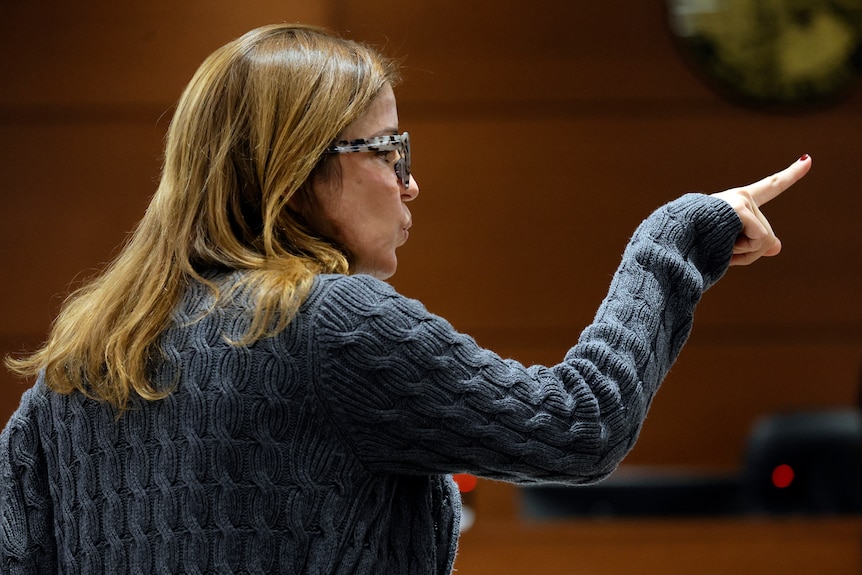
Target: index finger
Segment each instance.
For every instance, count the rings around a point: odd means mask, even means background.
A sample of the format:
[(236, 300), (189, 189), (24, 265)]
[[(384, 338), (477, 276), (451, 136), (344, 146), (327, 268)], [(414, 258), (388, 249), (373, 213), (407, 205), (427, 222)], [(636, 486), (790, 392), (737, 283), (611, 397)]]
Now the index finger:
[(786, 190), (807, 174), (812, 164), (812, 159), (807, 153), (795, 162), (783, 170), (776, 173), (746, 187), (753, 200), (758, 207), (768, 202), (776, 197)]

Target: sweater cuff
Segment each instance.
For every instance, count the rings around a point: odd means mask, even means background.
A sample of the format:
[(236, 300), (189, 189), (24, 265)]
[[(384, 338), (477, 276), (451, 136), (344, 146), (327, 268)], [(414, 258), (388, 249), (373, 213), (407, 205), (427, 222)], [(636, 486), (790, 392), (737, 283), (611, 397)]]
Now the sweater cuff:
[(670, 219), (688, 223), (694, 231), (692, 244), (686, 246), (684, 256), (698, 268), (704, 279), (704, 290), (712, 286), (722, 277), (729, 267), (735, 241), (742, 230), (742, 222), (728, 202), (713, 196), (691, 192), (666, 205), (665, 208)]

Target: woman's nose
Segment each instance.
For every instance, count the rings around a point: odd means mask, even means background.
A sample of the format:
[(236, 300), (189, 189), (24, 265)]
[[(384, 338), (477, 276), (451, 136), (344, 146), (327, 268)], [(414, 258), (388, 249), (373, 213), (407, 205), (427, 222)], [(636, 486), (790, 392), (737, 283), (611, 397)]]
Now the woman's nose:
[(419, 187), (417, 182), (413, 175), (411, 174), (408, 188), (402, 193), (402, 198), (404, 202), (411, 201), (416, 198), (419, 194)]

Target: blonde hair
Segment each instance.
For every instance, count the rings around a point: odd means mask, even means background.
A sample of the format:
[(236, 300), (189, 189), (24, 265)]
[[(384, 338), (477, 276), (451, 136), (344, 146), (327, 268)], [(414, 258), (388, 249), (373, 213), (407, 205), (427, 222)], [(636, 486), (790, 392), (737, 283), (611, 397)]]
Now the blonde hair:
[(133, 393), (149, 400), (163, 398), (172, 391), (155, 387), (147, 376), (152, 363), (160, 358), (158, 338), (170, 324), (172, 313), (187, 286), (195, 280), (207, 284), (218, 299), (227, 296), (200, 274), (207, 270), (244, 270), (242, 288), (252, 294), (254, 315), (250, 330), (240, 343), (249, 343), (283, 329), (306, 296), (315, 274), (349, 272), (348, 255), (333, 242), (322, 238), (293, 207), (303, 205), (303, 213), (314, 209), (313, 179), (333, 176), (324, 151), (350, 123), (363, 113), (384, 85), (397, 83), (396, 65), (369, 47), (313, 27), (284, 24), (258, 28), (217, 50), (203, 62), (180, 98), (167, 135), (161, 182), (144, 216), (120, 254), (101, 274), (71, 295), (64, 304), (43, 347), (26, 358), (6, 358), (7, 367), (21, 375), (34, 376), (44, 369), (47, 386), (60, 393), (79, 391), (112, 404), (122, 413)]

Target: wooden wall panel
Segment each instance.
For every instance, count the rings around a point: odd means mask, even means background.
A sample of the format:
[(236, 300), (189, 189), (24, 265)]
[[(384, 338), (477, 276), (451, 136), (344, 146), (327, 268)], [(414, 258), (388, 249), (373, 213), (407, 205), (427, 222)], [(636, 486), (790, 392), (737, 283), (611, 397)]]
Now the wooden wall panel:
[(456, 565), (457, 573), (468, 575), (518, 575), (524, 573), (541, 573), (545, 575), (607, 575), (637, 573), (641, 575), (659, 575), (697, 573), (701, 575), (724, 575), (728, 573), (755, 573), (759, 575), (784, 575), (788, 573), (815, 573), (819, 575), (846, 575), (859, 573), (862, 566), (859, 549), (860, 524), (858, 520), (834, 519), (811, 521), (753, 521), (744, 519), (740, 521), (714, 520), (644, 522), (640, 521), (606, 521), (564, 522), (552, 524), (498, 525), (463, 535)]
[[(755, 179), (807, 152), (816, 158), (812, 175), (768, 210), (785, 244), (785, 254), (748, 270), (734, 270), (704, 298), (692, 340), (658, 400), (633, 461), (735, 466), (747, 428), (757, 416), (779, 409), (817, 407), (855, 402), (862, 334), (859, 215), (862, 209), (857, 161), (862, 123), (862, 89), (833, 107), (811, 113), (779, 114), (740, 109), (716, 96), (686, 65), (671, 41), (661, 1), (586, 3), (548, 0), (541, 7), (511, 2), (412, 2), (396, 9), (352, 0), (278, 3), (259, 0), (237, 8), (227, 2), (155, 3), (133, 8), (99, 1), (73, 8), (33, 3), (7, 3), (0, 7), (0, 140), (4, 178), (0, 255), (12, 281), (3, 282), (0, 341), (5, 352), (38, 343), (70, 281), (105, 262), (137, 219), (155, 187), (162, 134), (173, 102), (201, 59), (218, 45), (256, 25), (278, 20), (302, 20), (331, 26), (404, 58), (405, 82), (398, 89), (402, 126), (414, 135), (415, 171), (423, 192), (412, 206), (417, 222), (393, 284), (501, 353), (528, 362), (556, 362), (596, 310), (630, 232), (652, 208), (688, 190), (715, 191)], [(21, 390), (4, 373), (0, 415), (10, 413)], [(691, 437), (702, 438), (700, 453), (691, 455)]]
[(106, 0), (92, 0), (80, 3), (42, 2), (4, 2), (0, 8), (0, 46), (0, 71), (4, 80), (0, 101), (7, 114), (31, 107), (56, 106), (62, 107), (81, 106), (106, 112), (116, 105), (125, 113), (143, 104), (160, 107), (173, 103), (202, 60), (216, 48), (256, 26), (281, 21), (298, 21), (325, 26), (330, 21), (331, 2), (327, 0), (250, 0), (239, 4), (225, 0), (186, 2), (155, 1), (143, 3), (119, 3)]
[(570, 109), (583, 100), (593, 106), (635, 99), (644, 100), (684, 99), (708, 96), (706, 88), (689, 80), (689, 73), (680, 59), (666, 57), (672, 46), (660, 0), (633, 3), (625, 0), (611, 0), (600, 3), (571, 2), (564, 0), (545, 0), (540, 3), (444, 0), (409, 3), (398, 10), (372, 7), (361, 0), (344, 0), (334, 15), (337, 26), (406, 58), (406, 78), (400, 97), (405, 101), (420, 101), (427, 105), (461, 107), (466, 103), (482, 103), (477, 112), (494, 115), (504, 103), (515, 103), (516, 113), (530, 116), (537, 111), (531, 104), (557, 104), (563, 109)]
[[(856, 403), (862, 357), (861, 178), (858, 168), (862, 137), (862, 84), (847, 100), (816, 112), (785, 114), (740, 109), (715, 95), (686, 64), (669, 35), (662, 0), (586, 2), (547, 0), (539, 3), (444, 0), (422, 0), (393, 5), (358, 0), (155, 1), (137, 5), (95, 0), (84, 3), (0, 2), (0, 263), (6, 272), (0, 288), (0, 350), (3, 354), (38, 345), (70, 283), (103, 265), (140, 216), (157, 182), (161, 142), (172, 104), (201, 60), (218, 46), (253, 27), (275, 21), (299, 21), (327, 25), (403, 58), (405, 82), (397, 89), (402, 127), (411, 131), (421, 195), (411, 206), (416, 222), (393, 283), (503, 355), (527, 362), (556, 363), (594, 313), (631, 231), (653, 208), (689, 190), (715, 191), (752, 181), (808, 152), (816, 158), (811, 176), (767, 210), (785, 245), (785, 254), (749, 269), (735, 269), (704, 297), (690, 342), (657, 399), (629, 463), (727, 470), (739, 466), (750, 426), (758, 417), (774, 411), (828, 408)], [(467, 574), (542, 571), (550, 573), (789, 572), (846, 573), (860, 570), (859, 521), (568, 522), (561, 524), (528, 524), (519, 519), (516, 487), (482, 481), (477, 491), (478, 522), (464, 537), (458, 567)], [(13, 410), (24, 386), (0, 372), (0, 422)]]
[[(689, 111), (678, 115), (669, 113), (548, 118), (410, 122), (410, 115), (402, 112), (402, 123), (412, 131), (421, 195), (412, 205), (414, 226), (394, 283), (493, 349), (526, 362), (557, 362), (591, 317), (605, 292), (626, 240), (640, 219), (661, 203), (689, 190), (715, 191), (752, 180), (795, 159), (798, 150), (811, 149), (816, 167), (808, 179), (767, 210), (785, 245), (785, 254), (752, 267), (734, 269), (706, 295), (699, 309), (691, 343), (659, 397), (632, 461), (736, 467), (748, 432), (757, 417), (776, 410), (816, 408), (854, 403), (859, 370), (862, 276), (851, 262), (858, 261), (860, 197), (838, 183), (855, 180), (855, 149), (833, 146), (832, 141), (850, 141), (858, 135), (858, 123), (827, 114), (787, 118), (723, 112), (720, 118)], [(734, 147), (741, 132), (753, 142), (770, 140), (750, 154)], [(658, 134), (662, 146), (652, 146)]]
[(0, 228), (0, 234), (5, 270), (15, 270), (15, 280), (0, 283), (0, 299), (7, 305), (1, 326), (4, 334), (41, 332), (50, 321), (66, 288), (74, 278), (89, 275), (115, 252), (115, 248), (143, 214), (158, 175), (156, 159), (161, 152), (162, 129), (154, 124), (112, 121), (108, 122), (54, 123), (3, 126), (3, 135), (15, 143), (0, 155), (0, 171), (5, 175), (0, 207), (6, 225)]
[(410, 243), (402, 249), (396, 285), (500, 353), (529, 362), (557, 362), (596, 309), (630, 232), (654, 207), (687, 191), (711, 192), (754, 181), (810, 152), (816, 164), (808, 179), (766, 209), (786, 247), (783, 255), (748, 269), (733, 269), (701, 304), (691, 344), (660, 394), (631, 462), (732, 468), (738, 465), (748, 431), (760, 415), (787, 409), (811, 409), (856, 403), (862, 351), (862, 291), (860, 219), (862, 178), (856, 171), (862, 135), (862, 85), (850, 98), (830, 108), (802, 113), (779, 113), (741, 108), (718, 97), (688, 66), (669, 35), (662, 2), (582, 4), (559, 1), (543, 2), (541, 10), (524, 3), (417, 3), (401, 13), (368, 14), (364, 3), (346, 1), (338, 19), (355, 34), (405, 56), (406, 81), (398, 90), (402, 125), (413, 135), (415, 173), (423, 193), (411, 207), (416, 217)]

